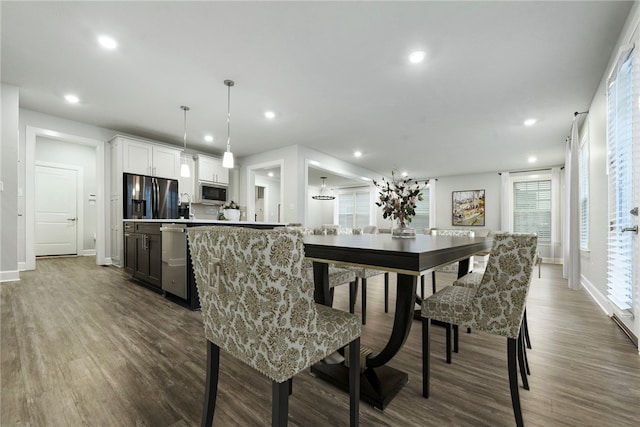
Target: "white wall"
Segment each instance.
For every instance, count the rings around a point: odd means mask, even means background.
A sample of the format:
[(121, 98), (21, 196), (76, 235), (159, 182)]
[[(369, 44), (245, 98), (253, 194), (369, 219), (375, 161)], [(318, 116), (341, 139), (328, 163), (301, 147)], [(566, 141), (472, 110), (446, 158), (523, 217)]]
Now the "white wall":
[(280, 190), (281, 184), (279, 179), (273, 179), (265, 177), (257, 176), (255, 180), (255, 186), (265, 187), (265, 203), (264, 208), (265, 210), (264, 221), (271, 222), (278, 222), (278, 211), (281, 200), (280, 199)]
[(307, 220), (304, 225), (308, 227), (319, 227), (325, 224), (334, 224), (334, 217), (333, 212), (337, 202), (335, 200), (331, 201), (316, 200), (312, 199), (313, 195), (318, 194), (321, 188), (314, 186), (310, 186), (307, 195)]

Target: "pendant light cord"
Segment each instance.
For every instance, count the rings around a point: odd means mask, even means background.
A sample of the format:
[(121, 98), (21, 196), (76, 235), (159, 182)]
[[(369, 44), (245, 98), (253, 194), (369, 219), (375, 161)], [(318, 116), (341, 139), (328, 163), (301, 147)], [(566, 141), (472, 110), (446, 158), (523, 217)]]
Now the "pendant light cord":
[(186, 153), (187, 133), (187, 128), (186, 124), (187, 120), (187, 111), (189, 111), (191, 109), (187, 106), (182, 106), (180, 107), (184, 112), (184, 134), (183, 138), (184, 146), (184, 150)]
[(230, 80), (226, 80), (225, 79), (224, 84), (228, 86), (228, 105), (227, 126), (228, 135), (227, 142), (227, 151), (230, 151), (230, 93), (231, 85), (232, 87), (234, 85), (234, 81)]

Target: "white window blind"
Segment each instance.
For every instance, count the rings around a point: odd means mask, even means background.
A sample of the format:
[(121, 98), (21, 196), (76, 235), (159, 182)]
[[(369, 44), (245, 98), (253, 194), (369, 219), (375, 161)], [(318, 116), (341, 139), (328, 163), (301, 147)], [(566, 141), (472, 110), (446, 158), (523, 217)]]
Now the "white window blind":
[(364, 189), (360, 190), (350, 191), (338, 193), (338, 222), (340, 226), (350, 228), (362, 228), (370, 224), (370, 197), (368, 189)]
[(580, 218), (580, 249), (585, 250), (589, 249), (589, 144), (586, 140), (580, 149), (579, 156), (579, 184)]
[(423, 197), (423, 201), (418, 201), (415, 208), (416, 215), (412, 219), (410, 226), (415, 229), (417, 233), (421, 233), (425, 228), (429, 228), (430, 214), (430, 189), (427, 187), (422, 190)]
[(633, 233), (621, 231), (625, 228), (633, 226), (633, 216), (629, 213), (633, 206), (633, 144), (634, 122), (639, 116), (633, 112), (634, 86), (632, 49), (621, 56), (614, 73), (611, 75), (607, 89), (607, 155), (608, 177), (608, 210), (609, 214), (607, 280), (608, 298), (621, 310), (633, 310)]
[(524, 181), (514, 182), (513, 201), (513, 228), (514, 232), (525, 233), (537, 233), (539, 243), (551, 243), (551, 180), (539, 180), (537, 181)]

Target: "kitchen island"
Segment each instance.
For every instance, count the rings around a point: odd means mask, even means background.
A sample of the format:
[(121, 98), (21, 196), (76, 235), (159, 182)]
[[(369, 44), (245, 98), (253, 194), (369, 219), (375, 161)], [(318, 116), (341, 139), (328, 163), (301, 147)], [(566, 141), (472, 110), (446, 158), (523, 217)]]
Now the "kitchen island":
[(202, 226), (230, 226), (269, 229), (286, 225), (284, 223), (194, 219), (124, 219), (123, 223), (124, 235), (124, 269), (139, 283), (155, 291), (163, 294), (168, 299), (192, 309), (198, 309), (200, 305), (185, 233), (187, 227)]

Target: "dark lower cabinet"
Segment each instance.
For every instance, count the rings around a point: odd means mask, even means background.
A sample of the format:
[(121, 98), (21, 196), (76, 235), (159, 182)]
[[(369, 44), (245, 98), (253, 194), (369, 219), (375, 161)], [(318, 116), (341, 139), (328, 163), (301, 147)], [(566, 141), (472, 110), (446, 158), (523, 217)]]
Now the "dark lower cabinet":
[(150, 223), (145, 223), (125, 222), (124, 231), (124, 268), (137, 279), (155, 288), (160, 289), (162, 284), (162, 266), (161, 262), (162, 248), (160, 224)]

